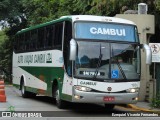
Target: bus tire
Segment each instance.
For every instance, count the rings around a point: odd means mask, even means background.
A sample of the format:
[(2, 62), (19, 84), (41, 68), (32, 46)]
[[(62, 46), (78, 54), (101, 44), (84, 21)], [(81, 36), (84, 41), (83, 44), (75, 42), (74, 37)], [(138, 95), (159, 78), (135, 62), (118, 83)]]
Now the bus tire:
[(28, 93), (26, 90), (26, 89), (23, 79), (21, 82), (21, 94), (23, 98), (27, 98), (29, 94)]
[(56, 104), (59, 109), (64, 109), (66, 105), (66, 102), (61, 99), (60, 96), (59, 90), (57, 86), (56, 88), (55, 95)]
[(112, 111), (115, 106), (114, 104), (105, 104), (105, 109), (108, 111)]

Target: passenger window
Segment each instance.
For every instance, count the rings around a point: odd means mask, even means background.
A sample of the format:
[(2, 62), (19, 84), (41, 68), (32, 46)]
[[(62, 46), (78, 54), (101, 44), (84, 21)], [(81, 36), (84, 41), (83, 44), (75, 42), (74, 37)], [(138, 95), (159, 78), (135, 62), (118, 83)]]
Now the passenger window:
[(24, 46), (23, 48), (24, 40), (24, 34), (22, 34), (21, 36), (20, 34), (19, 41), (19, 49), (20, 53), (22, 51), (24, 51)]
[(63, 30), (63, 23), (58, 23), (60, 24), (56, 24), (55, 27), (54, 36), (55, 34), (54, 39), (54, 46), (60, 48), (61, 48), (62, 44), (62, 40)]
[(25, 50), (28, 51), (30, 50), (30, 32), (26, 32), (28, 33), (25, 33), (25, 40), (24, 38), (25, 42), (22, 44), (26, 44), (23, 46), (25, 46)]
[(52, 26), (48, 26), (47, 28), (46, 26), (46, 33), (45, 44), (45, 48), (51, 48), (53, 39), (53, 34), (52, 30), (53, 32), (53, 27)]
[(31, 30), (31, 41), (32, 43), (31, 48), (32, 50), (36, 50), (37, 48), (38, 38), (38, 34), (37, 30), (33, 30), (32, 32)]
[(40, 28), (38, 31), (39, 40), (38, 41), (38, 47), (39, 49), (43, 49), (44, 47), (44, 39), (45, 35), (44, 32), (45, 34), (45, 29), (44, 28)]

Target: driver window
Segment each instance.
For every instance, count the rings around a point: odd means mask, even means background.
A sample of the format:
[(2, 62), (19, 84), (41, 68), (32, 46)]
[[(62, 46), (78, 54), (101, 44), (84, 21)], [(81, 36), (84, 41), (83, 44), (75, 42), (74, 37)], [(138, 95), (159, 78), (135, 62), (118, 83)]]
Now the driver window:
[(64, 39), (63, 52), (64, 60), (64, 64), (66, 72), (68, 75), (69, 76), (71, 77), (72, 75), (72, 63), (69, 59), (70, 45), (70, 41), (72, 38), (72, 26), (71, 22), (67, 21), (65, 21), (64, 37)]

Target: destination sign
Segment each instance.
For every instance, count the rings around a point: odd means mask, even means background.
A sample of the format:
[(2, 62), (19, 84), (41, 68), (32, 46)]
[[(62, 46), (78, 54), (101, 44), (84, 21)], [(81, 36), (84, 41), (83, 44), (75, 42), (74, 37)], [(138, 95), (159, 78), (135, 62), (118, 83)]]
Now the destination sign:
[(102, 40), (107, 40), (122, 41), (137, 42), (137, 40), (135, 26), (131, 25), (118, 24), (108, 23), (92, 23), (78, 22), (76, 23), (75, 24), (75, 38), (80, 39), (88, 39), (97, 40), (95, 39)]

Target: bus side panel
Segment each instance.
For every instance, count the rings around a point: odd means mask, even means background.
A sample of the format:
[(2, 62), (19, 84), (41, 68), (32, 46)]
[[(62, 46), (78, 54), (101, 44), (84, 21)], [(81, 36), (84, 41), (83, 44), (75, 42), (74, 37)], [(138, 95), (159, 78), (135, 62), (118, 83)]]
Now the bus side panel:
[(21, 53), (17, 54), (13, 53), (13, 84), (18, 85), (20, 85), (20, 79), (23, 74), (25, 76), (27, 89), (28, 90), (35, 93), (43, 94), (48, 96), (52, 96), (52, 84), (53, 80), (58, 79), (56, 80), (61, 79), (62, 82), (64, 75), (63, 64), (62, 51), (58, 50), (50, 50), (46, 51), (40, 51), (25, 53)]
[(72, 90), (73, 92), (72, 88), (73, 80), (71, 77), (69, 77), (65, 72), (64, 77), (62, 89), (62, 99), (64, 100), (71, 101), (72, 99)]
[(27, 88), (27, 90), (32, 92), (35, 91), (30, 89), (32, 88), (36, 89), (39, 90), (37, 89), (44, 90), (46, 91), (47, 90), (47, 86), (46, 82), (45, 82), (42, 80), (38, 78), (34, 75), (31, 74), (27, 71), (22, 68), (18, 67), (17, 66), (16, 71), (14, 79), (15, 77), (14, 82), (14, 84), (16, 84), (20, 85), (21, 76), (23, 76), (25, 85)]

